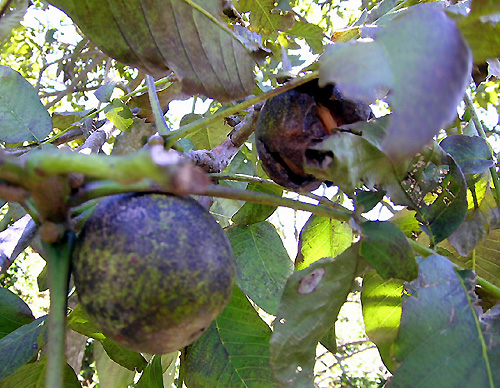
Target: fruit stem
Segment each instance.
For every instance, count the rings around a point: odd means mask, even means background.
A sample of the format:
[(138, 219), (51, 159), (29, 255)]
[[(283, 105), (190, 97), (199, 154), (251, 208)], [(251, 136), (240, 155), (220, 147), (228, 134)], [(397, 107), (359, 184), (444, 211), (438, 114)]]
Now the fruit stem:
[(48, 320), (48, 333), (47, 356), (48, 354), (46, 377), (46, 382), (45, 386), (53, 388), (63, 388), (63, 382), (65, 362), (66, 313), (70, 263), (75, 236), (73, 232), (68, 231), (62, 239), (56, 243), (51, 244), (43, 243), (44, 249), (48, 256), (50, 295), (50, 312)]
[[(215, 185), (209, 185), (201, 192), (195, 194), (240, 200), (271, 206), (280, 206), (287, 207), (298, 210), (308, 211), (319, 216), (333, 218), (342, 221), (349, 221), (355, 213), (332, 202), (325, 204), (316, 205), (267, 193), (263, 193), (226, 187)], [(76, 206), (90, 200), (104, 196), (130, 192), (162, 192), (169, 193), (164, 188), (150, 181), (144, 181), (138, 182), (132, 185), (124, 185), (111, 181), (98, 181), (88, 183), (85, 187), (81, 188), (79, 193), (70, 200), (70, 206)], [(332, 205), (338, 206), (338, 209), (333, 208)]]
[[(106, 196), (124, 193), (137, 192), (162, 192), (169, 193), (161, 186), (150, 180), (145, 180), (130, 184), (124, 185), (114, 181), (108, 180), (100, 180), (96, 181), (90, 182), (81, 187), (79, 191), (69, 200), (69, 206), (74, 207), (86, 206), (89, 201), (94, 201)], [(85, 208), (84, 212), (90, 209), (89, 208)]]
[(252, 191), (235, 189), (230, 187), (226, 187), (214, 185), (209, 185), (205, 190), (203, 195), (217, 197), (233, 199), (247, 201), (264, 205), (288, 207), (297, 210), (308, 211), (318, 216), (326, 217), (348, 222), (352, 218), (354, 214), (353, 212), (345, 208), (339, 209), (335, 209), (331, 207), (319, 204), (319, 205), (310, 204), (287, 198), (271, 194)]
[[(217, 180), (226, 180), (244, 182), (255, 183), (270, 187), (283, 189), (283, 187), (277, 184), (273, 180), (242, 174), (237, 174), (215, 173), (209, 173), (210, 178)], [(298, 193), (294, 191), (286, 190), (289, 192), (296, 193), (303, 196), (308, 197), (328, 206), (341, 206), (336, 202), (332, 201), (326, 197), (307, 192), (303, 193)]]

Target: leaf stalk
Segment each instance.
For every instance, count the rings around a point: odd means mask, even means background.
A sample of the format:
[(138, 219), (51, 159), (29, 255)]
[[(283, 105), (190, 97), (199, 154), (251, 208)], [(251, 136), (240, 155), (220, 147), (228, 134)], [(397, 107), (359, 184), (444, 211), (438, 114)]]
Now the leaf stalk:
[[(487, 141), (487, 138), (484, 127), (478, 116), (477, 112), (475, 108), (472, 100), (468, 93), (466, 93), (464, 99), (465, 105), (469, 110), (471, 114), (472, 120), (480, 136)], [(495, 201), (497, 206), (500, 210), (500, 182), (496, 166), (492, 166), (489, 170), (490, 170), (495, 191)]]
[[(500, 288), (480, 276), (477, 276), (477, 284), (481, 286), (483, 290), (492, 295), (500, 299)], [(438, 253), (433, 250), (429, 248), (424, 246), (413, 240), (408, 238), (410, 244), (416, 253), (425, 257)], [(464, 270), (464, 268), (454, 263), (455, 268), (459, 270)]]
[(148, 90), (148, 93), (151, 106), (157, 127), (158, 133), (161, 135), (165, 135), (169, 133), (170, 129), (167, 124), (160, 104), (155, 85), (153, 77), (150, 74), (145, 77)]

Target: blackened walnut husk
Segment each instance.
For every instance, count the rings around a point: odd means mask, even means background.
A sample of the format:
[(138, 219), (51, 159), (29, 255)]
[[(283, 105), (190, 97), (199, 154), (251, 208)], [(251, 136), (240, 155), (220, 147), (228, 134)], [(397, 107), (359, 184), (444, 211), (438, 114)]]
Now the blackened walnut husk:
[(317, 80), (310, 82), (276, 96), (268, 100), (261, 111), (257, 124), (256, 133), (256, 142), (258, 153), (265, 171), (272, 180), (288, 189), (299, 191), (311, 191), (317, 188), (323, 182), (305, 173), (304, 168), (305, 162), (323, 165), (331, 159), (331, 155), (312, 150), (311, 147), (336, 131), (339, 126), (360, 121), (365, 121), (373, 117), (371, 109), (367, 104), (344, 99), (338, 89), (333, 86), (319, 88)]

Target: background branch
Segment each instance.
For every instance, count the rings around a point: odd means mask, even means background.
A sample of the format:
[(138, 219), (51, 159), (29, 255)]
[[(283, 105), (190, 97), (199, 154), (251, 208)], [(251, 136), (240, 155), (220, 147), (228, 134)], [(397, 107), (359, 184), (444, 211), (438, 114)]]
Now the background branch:
[(89, 137), (85, 141), (78, 149), (78, 152), (83, 154), (98, 153), (101, 148), (106, 142), (115, 128), (112, 122), (106, 119), (106, 122), (98, 129), (91, 133)]
[(19, 254), (23, 252), (27, 248), (37, 232), (38, 228), (30, 216), (27, 214), (15, 222), (7, 229), (0, 233), (0, 274), (5, 273), (15, 260)]
[(75, 90), (76, 86), (86, 77), (88, 73), (98, 66), (101, 61), (107, 57), (103, 54), (99, 54), (94, 58), (80, 71), (78, 75), (68, 86), (64, 91), (59, 92), (56, 98), (55, 98), (45, 105), (47, 109), (55, 105), (67, 95)]

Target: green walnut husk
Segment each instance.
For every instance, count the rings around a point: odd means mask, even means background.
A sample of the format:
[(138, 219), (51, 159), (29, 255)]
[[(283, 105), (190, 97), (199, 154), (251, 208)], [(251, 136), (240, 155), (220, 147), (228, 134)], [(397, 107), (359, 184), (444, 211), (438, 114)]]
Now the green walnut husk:
[(192, 199), (159, 194), (133, 194), (112, 195), (100, 203), (84, 226), (78, 238), (73, 255), (74, 277), (76, 288), (81, 305), (89, 317), (105, 335), (120, 344), (135, 351), (152, 354), (168, 353), (181, 349), (196, 340), (223, 309), (231, 297), (234, 283), (235, 265), (230, 244), (223, 230), (206, 210)]

